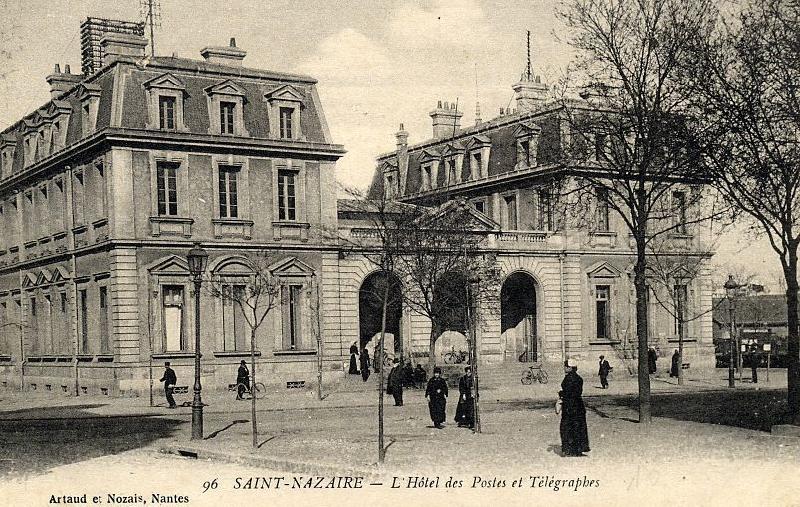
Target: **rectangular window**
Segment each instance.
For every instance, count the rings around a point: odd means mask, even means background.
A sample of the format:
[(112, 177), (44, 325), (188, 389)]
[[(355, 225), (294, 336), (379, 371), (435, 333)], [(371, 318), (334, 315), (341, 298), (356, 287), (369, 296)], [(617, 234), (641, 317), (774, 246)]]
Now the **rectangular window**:
[(685, 338), (686, 334), (686, 306), (688, 298), (688, 287), (684, 284), (675, 284), (673, 288), (674, 310), (674, 335), (679, 337), (679, 329), (682, 324)]
[(296, 221), (296, 172), (287, 170), (279, 170), (278, 175), (278, 194), (279, 220), (292, 221)]
[(91, 112), (89, 103), (85, 103), (82, 108), (82, 116), (83, 134), (85, 135), (91, 132), (93, 128), (90, 124), (91, 118)]
[(455, 184), (458, 182), (456, 172), (456, 163), (454, 159), (446, 160), (446, 165), (448, 184)]
[(164, 341), (163, 346), (164, 351), (172, 352), (185, 350), (186, 346), (183, 334), (183, 296), (184, 290), (182, 286), (163, 286), (162, 290), (163, 298), (162, 306), (163, 330)]
[(471, 179), (475, 180), (481, 178), (482, 168), (482, 157), (481, 152), (477, 151), (471, 154), (471, 166), (470, 175)]
[(236, 166), (219, 166), (219, 214), (220, 218), (238, 218), (238, 178), (240, 167)]
[(504, 196), (505, 205), (506, 209), (506, 221), (505, 225), (507, 230), (518, 230), (517, 200), (515, 195)]
[(594, 151), (595, 160), (600, 161), (605, 160), (606, 156), (607, 136), (604, 134), (597, 133), (594, 138), (595, 142)]
[(394, 175), (388, 173), (385, 177), (385, 185), (384, 194), (385, 198), (390, 200), (394, 198), (396, 194), (396, 184)]
[(300, 348), (301, 332), (301, 285), (284, 285), (282, 288), (282, 297), (283, 317), (282, 321), (283, 333), (283, 341), (284, 349), (289, 350), (296, 350)]
[(157, 192), (158, 214), (164, 216), (178, 216), (177, 201), (177, 173), (179, 165), (173, 163), (157, 162)]
[(30, 321), (28, 324), (30, 336), (31, 350), (37, 354), (41, 352), (40, 343), (38, 332), (38, 317), (37, 300), (34, 296), (29, 299), (29, 307)]
[(609, 217), (609, 204), (608, 189), (599, 186), (596, 190), (596, 231), (603, 232), (607, 232), (610, 230)]
[(520, 140), (520, 146), (519, 161), (523, 163), (526, 166), (531, 167), (531, 159), (530, 140)]
[(80, 328), (81, 352), (85, 354), (89, 352), (88, 329), (88, 303), (87, 290), (82, 288), (79, 292), (80, 308)]
[(99, 288), (99, 305), (100, 311), (99, 315), (100, 325), (100, 354), (108, 354), (110, 349), (109, 344), (109, 331), (108, 327), (109, 321), (108, 315), (109, 309), (107, 294), (107, 287), (103, 286)]
[(596, 297), (596, 332), (597, 338), (609, 339), (610, 321), (610, 286), (604, 285), (600, 285), (595, 287)]
[(538, 230), (549, 231), (553, 230), (553, 211), (551, 195), (549, 191), (545, 190), (540, 190), (538, 193), (538, 210), (537, 214), (538, 222)]
[(285, 108), (283, 107), (279, 109), (280, 123), (280, 137), (283, 139), (293, 139), (293, 131), (292, 118), (294, 110), (293, 108)]
[(165, 96), (159, 96), (159, 125), (161, 129), (170, 130), (175, 130), (176, 126), (176, 101), (175, 97)]
[(238, 301), (242, 301), (246, 289), (245, 285), (229, 285), (224, 288), (224, 291), (230, 291), (232, 297), (223, 299), (223, 319), (224, 341), (224, 350), (229, 351), (243, 351), (249, 349), (248, 342), (248, 326), (241, 306)]
[(422, 190), (429, 190), (434, 187), (432, 187), (433, 178), (432, 180), (432, 169), (431, 165), (426, 165), (422, 167), (423, 174), (422, 177)]
[(687, 222), (686, 195), (684, 192), (677, 191), (673, 193), (673, 203), (675, 222), (675, 231), (679, 234), (687, 234)]
[(80, 170), (73, 173), (74, 177), (73, 190), (73, 210), (74, 222), (76, 226), (83, 225), (85, 222), (85, 190), (83, 173)]
[(222, 134), (234, 134), (234, 116), (236, 104), (232, 102), (220, 102), (220, 128)]
[(60, 310), (62, 314), (66, 313), (67, 311), (67, 295), (65, 292), (61, 292), (60, 295)]

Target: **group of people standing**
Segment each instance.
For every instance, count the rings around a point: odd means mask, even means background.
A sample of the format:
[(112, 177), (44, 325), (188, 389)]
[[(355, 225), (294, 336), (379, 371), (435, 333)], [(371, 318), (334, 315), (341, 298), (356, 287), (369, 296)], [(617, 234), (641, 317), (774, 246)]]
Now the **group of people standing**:
[[(435, 428), (442, 429), (446, 418), (446, 405), (449, 392), (446, 380), (442, 376), (441, 368), (435, 367), (433, 376), (428, 382), (425, 395), (428, 402), (430, 417)], [(458, 426), (475, 429), (473, 384), (471, 368), (467, 366), (464, 374), (459, 379), (459, 398), (454, 419)]]

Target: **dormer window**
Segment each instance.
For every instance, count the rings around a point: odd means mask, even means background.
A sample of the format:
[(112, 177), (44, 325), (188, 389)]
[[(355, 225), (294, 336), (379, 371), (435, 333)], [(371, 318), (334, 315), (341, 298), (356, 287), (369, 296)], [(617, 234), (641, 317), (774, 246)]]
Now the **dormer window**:
[(607, 153), (607, 146), (608, 146), (606, 134), (602, 133), (596, 133), (594, 137), (594, 160), (598, 161), (602, 161), (606, 159)]
[(420, 166), (421, 178), (419, 191), (428, 191), (437, 188), (438, 184), (438, 174), (441, 157), (440, 153), (431, 149), (424, 149), (420, 156)]
[(304, 96), (298, 89), (290, 85), (284, 85), (264, 95), (268, 105), (268, 113), (270, 128), (270, 135), (274, 138), (283, 139), (304, 140), (300, 120), (300, 112), (302, 107)]
[(148, 98), (148, 121), (145, 128), (171, 131), (187, 131), (184, 121), (184, 104), (185, 86), (180, 80), (171, 74), (167, 73), (147, 81), (143, 85), (147, 92)]
[(517, 160), (516, 169), (521, 169), (534, 167), (539, 164), (537, 158), (538, 152), (538, 140), (541, 129), (538, 125), (531, 123), (524, 123), (515, 128), (515, 136), (517, 140), (516, 147)]
[(435, 185), (435, 178), (433, 174), (433, 163), (423, 164), (421, 169), (422, 171), (422, 181), (421, 190), (424, 191), (433, 189)]
[(10, 175), (13, 169), (14, 151), (15, 153), (16, 140), (14, 136), (10, 134), (3, 134), (0, 138), (0, 177), (6, 177)]
[(204, 89), (207, 96), (210, 128), (209, 134), (241, 136), (249, 136), (244, 126), (243, 113), (245, 98), (245, 90), (232, 80), (225, 80)]
[(455, 158), (445, 160), (445, 167), (447, 182), (448, 186), (459, 182), (460, 178), (458, 178)]
[(163, 130), (175, 130), (176, 126), (175, 114), (176, 110), (176, 99), (172, 96), (159, 96), (159, 127)]
[(384, 173), (384, 193), (385, 199), (390, 200), (394, 199), (399, 193), (398, 188), (398, 174), (396, 170), (391, 170), (391, 171)]
[(95, 131), (99, 102), (100, 93), (101, 93), (100, 87), (94, 84), (80, 84), (78, 93), (81, 103), (82, 131), (84, 136), (88, 135)]
[(477, 135), (469, 140), (466, 145), (469, 152), (469, 180), (476, 180), (488, 177), (488, 166), (491, 147), (491, 140), (487, 136), (481, 135)]

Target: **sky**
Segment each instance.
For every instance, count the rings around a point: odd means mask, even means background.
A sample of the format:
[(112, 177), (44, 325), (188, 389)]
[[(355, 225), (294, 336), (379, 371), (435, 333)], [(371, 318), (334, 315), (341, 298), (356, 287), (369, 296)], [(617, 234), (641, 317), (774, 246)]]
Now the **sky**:
[[(431, 120), (428, 114), (439, 101), (456, 102), (463, 113), (462, 125), (473, 125), (477, 101), (484, 120), (497, 116), (499, 108), (513, 106), (511, 85), (518, 80), (526, 65), (526, 29), (531, 31), (532, 70), (547, 83), (559, 79), (573, 55), (566, 41), (565, 31), (555, 14), (557, 0), (227, 0), (223, 1), (159, 0), (161, 17), (155, 32), (155, 53), (200, 59), (199, 51), (206, 46), (227, 45), (231, 36), (236, 38), (237, 46), (247, 51), (244, 66), (280, 71), (299, 72), (316, 77), (325, 114), (335, 142), (343, 144), (348, 153), (337, 163), (337, 177), (344, 185), (365, 187), (370, 181), (378, 154), (394, 149), (394, 134), (403, 122), (412, 144), (431, 137)], [(74, 74), (80, 71), (80, 23), (88, 16), (130, 20), (140, 20), (140, 0), (0, 0), (0, 129), (47, 102), (50, 91), (45, 79), (56, 63), (70, 65)], [(764, 242), (734, 231), (721, 240), (716, 261), (720, 272), (750, 270), (771, 286), (778, 266), (775, 255)]]

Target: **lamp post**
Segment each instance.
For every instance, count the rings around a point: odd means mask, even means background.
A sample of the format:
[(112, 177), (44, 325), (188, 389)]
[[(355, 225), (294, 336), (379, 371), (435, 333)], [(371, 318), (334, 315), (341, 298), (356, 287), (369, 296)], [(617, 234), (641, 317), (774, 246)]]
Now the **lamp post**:
[(202, 276), (205, 270), (208, 259), (208, 254), (205, 250), (201, 248), (200, 243), (196, 242), (193, 247), (188, 253), (187, 258), (190, 274), (194, 283), (195, 309), (195, 379), (193, 391), (194, 395), (192, 405), (192, 440), (203, 440), (203, 406), (201, 398), (201, 383), (200, 360), (201, 356), (200, 345), (200, 292), (202, 281)]
[(728, 300), (729, 312), (730, 340), (730, 347), (728, 377), (728, 384), (730, 388), (735, 388), (735, 382), (734, 363), (736, 342), (734, 336), (734, 320), (735, 306), (734, 295), (739, 286), (734, 280), (732, 275), (730, 275), (724, 285), (724, 286)]

